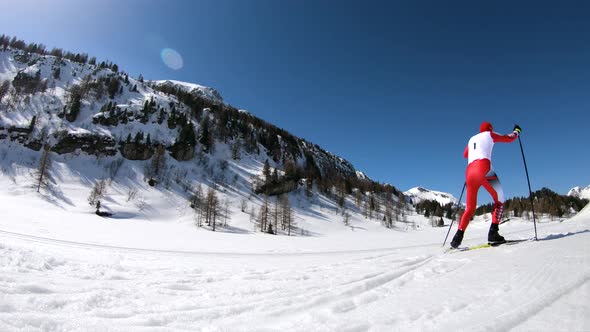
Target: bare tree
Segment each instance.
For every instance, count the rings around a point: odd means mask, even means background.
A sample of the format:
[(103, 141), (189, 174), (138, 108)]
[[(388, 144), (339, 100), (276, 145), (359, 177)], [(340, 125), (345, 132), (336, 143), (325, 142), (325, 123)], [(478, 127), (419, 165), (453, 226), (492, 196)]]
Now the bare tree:
[(278, 231), (278, 225), (280, 217), (281, 212), (279, 206), (279, 200), (277, 196), (275, 199), (273, 210), (272, 213), (273, 221), (273, 225), (274, 233), (276, 234)]
[(216, 229), (216, 220), (219, 213), (219, 202), (216, 194), (214, 189), (210, 188), (207, 193), (205, 203), (205, 220), (208, 225), (212, 226), (212, 230), (215, 231)]
[(203, 197), (203, 193), (202, 188), (200, 183), (198, 183), (193, 194), (190, 199), (190, 205), (193, 209), (197, 210), (201, 208)]
[(201, 185), (202, 184), (198, 183), (190, 199), (190, 206), (194, 211), (196, 224), (198, 228), (202, 226), (203, 219), (205, 216), (205, 201)]
[(293, 210), (291, 206), (287, 195), (283, 195), (281, 201), (281, 222), (283, 229), (287, 231), (288, 236), (290, 236), (291, 232), (291, 231), (295, 225), (295, 220)]
[(387, 199), (385, 205), (385, 211), (384, 220), (385, 226), (390, 229), (393, 225), (393, 209), (394, 211), (393, 205), (393, 201), (389, 199)]
[(265, 194), (263, 203), (259, 210), (258, 223), (260, 227), (260, 232), (264, 232), (267, 230), (269, 218), (270, 211), (270, 207), (269, 198), (267, 194), (266, 196)]
[(363, 201), (362, 197), (362, 193), (360, 189), (357, 189), (355, 192), (355, 202), (356, 206), (360, 209)]
[(37, 192), (41, 192), (40, 191), (41, 186), (47, 187), (49, 185), (48, 178), (48, 173), (50, 169), (51, 165), (51, 161), (50, 148), (49, 144), (44, 144), (42, 153), (37, 170), (36, 175), (37, 188)]
[(257, 227), (256, 222), (256, 213), (255, 208), (252, 204), (250, 211), (249, 212), (249, 219), (252, 224), (253, 222), (254, 227), (254, 229), (255, 231)]
[(231, 216), (231, 211), (230, 213), (229, 207), (231, 202), (227, 198), (223, 201), (224, 207), (224, 211), (223, 215), (224, 219), (224, 227), (227, 227), (228, 221)]
[(105, 197), (107, 189), (107, 182), (104, 180), (100, 180), (95, 183), (95, 184), (88, 198), (88, 201), (90, 205), (96, 208), (96, 214), (100, 215), (101, 200)]
[(246, 199), (242, 199), (241, 202), (241, 212), (246, 212), (248, 207), (247, 201)]
[(405, 217), (405, 213), (404, 211), (406, 207), (404, 195), (402, 194), (400, 194), (395, 204), (396, 209), (395, 210), (396, 216), (396, 220), (400, 220), (400, 214), (401, 216), (401, 217)]
[(344, 209), (343, 212), (343, 222), (345, 226), (349, 226), (350, 222), (350, 212), (349, 214), (348, 210)]

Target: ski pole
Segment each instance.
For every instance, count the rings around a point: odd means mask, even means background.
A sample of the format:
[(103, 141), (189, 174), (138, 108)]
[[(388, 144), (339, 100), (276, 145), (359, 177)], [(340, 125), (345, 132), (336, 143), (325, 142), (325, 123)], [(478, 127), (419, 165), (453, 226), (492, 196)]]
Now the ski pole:
[(532, 210), (534, 224), (535, 240), (536, 242), (538, 239), (537, 234), (536, 219), (534, 209), (534, 200), (531, 188), (530, 180), (526, 161), (523, 148), (521, 141), (520, 135), (518, 135), (518, 138), (522, 156), (526, 174), (529, 192), (529, 198), (531, 202), (531, 206)]
[[(449, 228), (442, 246), (444, 247), (448, 238), (450, 231), (452, 227), (452, 225), (454, 221), (454, 215), (452, 219), (451, 220), (451, 224), (450, 222)], [(465, 182), (459, 199), (457, 203), (457, 212), (461, 203), (462, 197), (466, 186), (466, 182)]]

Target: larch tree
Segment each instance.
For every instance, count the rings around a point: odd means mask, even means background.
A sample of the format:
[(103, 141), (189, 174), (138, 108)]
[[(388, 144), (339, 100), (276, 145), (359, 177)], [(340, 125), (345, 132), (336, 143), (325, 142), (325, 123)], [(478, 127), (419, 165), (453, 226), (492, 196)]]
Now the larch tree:
[(270, 206), (269, 199), (268, 195), (264, 195), (264, 199), (263, 203), (260, 208), (259, 213), (258, 219), (258, 223), (260, 227), (260, 232), (264, 232), (267, 230), (269, 218), (270, 210)]
[(88, 200), (89, 204), (94, 207), (96, 208), (96, 215), (100, 214), (101, 201), (103, 200), (106, 195), (107, 189), (107, 184), (105, 180), (100, 180), (95, 183), (95, 184), (89, 195)]
[(35, 177), (37, 184), (37, 192), (40, 192), (41, 186), (48, 187), (49, 185), (49, 171), (51, 167), (52, 161), (51, 163), (50, 147), (48, 143), (43, 146), (42, 153), (41, 158), (40, 158)]
[(292, 230), (295, 225), (295, 218), (293, 210), (288, 199), (288, 195), (284, 194), (281, 199), (281, 222), (283, 229), (287, 231), (288, 236), (290, 236)]
[(210, 188), (207, 193), (205, 207), (205, 220), (207, 224), (211, 226), (213, 231), (217, 230), (216, 229), (216, 220), (220, 212), (219, 201), (216, 194), (214, 189)]

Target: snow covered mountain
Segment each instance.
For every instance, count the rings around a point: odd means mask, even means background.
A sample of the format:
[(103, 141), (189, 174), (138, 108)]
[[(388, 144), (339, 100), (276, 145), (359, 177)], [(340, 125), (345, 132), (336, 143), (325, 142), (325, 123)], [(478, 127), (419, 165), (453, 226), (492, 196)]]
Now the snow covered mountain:
[(433, 200), (438, 202), (443, 206), (449, 203), (457, 204), (458, 199), (452, 195), (448, 193), (437, 191), (432, 190), (421, 187), (415, 187), (403, 193), (407, 198), (411, 199), (413, 204), (415, 204), (425, 200)]
[[(185, 220), (191, 223), (193, 200), (211, 190), (217, 194), (219, 207), (226, 201), (225, 215), (247, 212), (253, 218), (235, 218), (237, 229), (250, 231), (260, 209), (266, 210), (265, 193), (274, 203), (284, 194), (292, 201), (296, 201), (299, 215), (327, 208), (335, 215), (344, 209), (352, 214), (352, 220), (365, 213), (368, 218), (391, 227), (393, 214), (402, 207), (393, 207), (401, 193), (392, 186), (375, 182), (344, 159), (244, 111), (225, 103), (220, 93), (214, 89), (195, 84), (170, 80), (145, 80), (141, 77), (133, 78), (113, 64), (88, 59), (87, 55), (66, 54), (60, 50), (49, 53), (22, 44), (18, 47), (8, 46), (0, 37), (0, 178), (22, 186), (33, 186), (30, 174), (36, 173), (46, 151), (53, 162), (45, 177), (39, 175), (37, 189), (47, 188), (47, 192), (71, 203), (65, 208), (90, 210), (85, 198), (100, 181), (107, 180), (110, 196), (102, 201), (100, 208), (116, 216), (133, 215), (140, 219), (153, 218), (145, 207), (152, 206), (152, 213), (169, 220)], [(301, 224), (297, 230), (314, 228)], [(170, 211), (177, 211), (178, 215), (170, 215)]]
[[(124, 158), (132, 160), (146, 160), (152, 157), (155, 144), (161, 144), (170, 152), (170, 156), (179, 161), (191, 160), (201, 151), (208, 153), (212, 144), (225, 145), (235, 153), (234, 157), (239, 154), (257, 154), (260, 160), (270, 159), (274, 167), (283, 168), (289, 161), (302, 168), (309, 166), (309, 170), (328, 176), (356, 177), (357, 171), (349, 162), (245, 112), (224, 103), (220, 94), (215, 89), (194, 84), (170, 80), (150, 81), (137, 80), (104, 64), (80, 63), (49, 55), (42, 55), (8, 48), (0, 53), (0, 83), (10, 82), (9, 91), (3, 95), (2, 106), (3, 112), (0, 117), (0, 139), (17, 141), (30, 148), (39, 151), (43, 143), (51, 143), (52, 151), (60, 154), (73, 152), (78, 148), (91, 155), (100, 154), (114, 156), (119, 151)], [(83, 143), (87, 140), (94, 140), (99, 144), (93, 148)]]
[(590, 200), (590, 186), (588, 186), (584, 188), (578, 186), (573, 188), (568, 192), (567, 196), (571, 196)]

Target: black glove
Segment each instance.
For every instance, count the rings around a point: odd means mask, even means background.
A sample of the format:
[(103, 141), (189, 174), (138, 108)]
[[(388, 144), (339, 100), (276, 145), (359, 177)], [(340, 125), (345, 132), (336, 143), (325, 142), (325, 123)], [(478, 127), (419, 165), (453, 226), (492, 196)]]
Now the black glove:
[(513, 131), (519, 134), (520, 135), (522, 131), (521, 127), (519, 125), (515, 125)]

